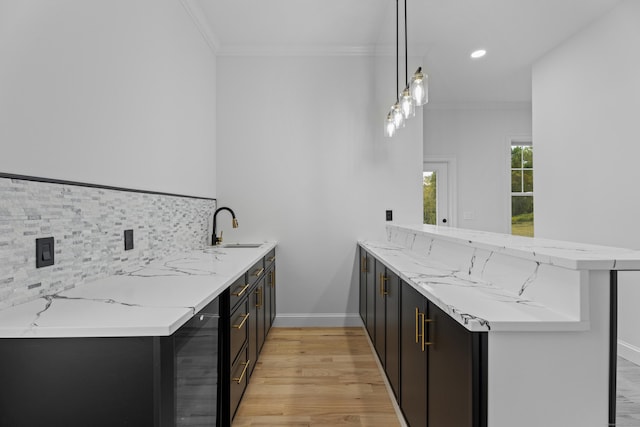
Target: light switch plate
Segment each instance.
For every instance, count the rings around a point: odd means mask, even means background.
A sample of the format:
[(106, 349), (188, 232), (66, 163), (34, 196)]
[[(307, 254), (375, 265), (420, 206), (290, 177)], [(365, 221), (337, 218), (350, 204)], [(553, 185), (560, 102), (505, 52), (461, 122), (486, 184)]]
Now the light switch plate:
[(49, 237), (45, 238), (36, 238), (36, 268), (40, 268), (48, 266), (54, 265), (54, 252), (55, 248), (54, 243), (54, 237)]
[(134, 249), (134, 244), (133, 229), (129, 229), (124, 231), (124, 247), (125, 251)]

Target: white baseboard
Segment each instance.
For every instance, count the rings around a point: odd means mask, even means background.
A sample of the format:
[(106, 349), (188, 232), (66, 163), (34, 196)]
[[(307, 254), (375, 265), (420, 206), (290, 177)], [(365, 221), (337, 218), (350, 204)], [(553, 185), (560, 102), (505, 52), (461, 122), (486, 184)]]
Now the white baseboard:
[(364, 326), (359, 314), (329, 313), (278, 313), (275, 320), (274, 327), (355, 327)]
[(633, 345), (627, 342), (618, 339), (617, 349), (618, 355), (631, 362), (637, 365), (640, 365), (640, 348)]

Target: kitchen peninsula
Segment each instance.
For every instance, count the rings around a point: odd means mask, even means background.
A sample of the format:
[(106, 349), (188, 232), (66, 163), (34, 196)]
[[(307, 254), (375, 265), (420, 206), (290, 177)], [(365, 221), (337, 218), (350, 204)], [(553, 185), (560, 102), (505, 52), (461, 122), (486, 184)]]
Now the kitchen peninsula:
[[(640, 270), (640, 251), (522, 237), (444, 227), (387, 225), (387, 242), (361, 241), (360, 313), (401, 407), (411, 426), (442, 424), (454, 414), (456, 425), (500, 427), (606, 426), (615, 400), (616, 303), (617, 270)], [(417, 343), (418, 362), (405, 355)], [(414, 401), (417, 393), (424, 394), (426, 401)], [(441, 379), (443, 370), (451, 372), (449, 379)], [(402, 378), (410, 370), (406, 382)]]

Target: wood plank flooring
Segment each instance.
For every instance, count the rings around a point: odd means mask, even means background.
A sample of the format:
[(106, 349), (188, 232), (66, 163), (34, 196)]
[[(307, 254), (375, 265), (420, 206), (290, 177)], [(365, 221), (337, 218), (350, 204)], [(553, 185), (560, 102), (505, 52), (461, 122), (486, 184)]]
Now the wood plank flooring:
[(617, 392), (616, 425), (622, 427), (640, 427), (640, 366), (634, 364), (621, 357), (617, 357)]
[(401, 425), (398, 419), (372, 351), (362, 328), (272, 328), (263, 349), (233, 423), (233, 427), (266, 426), (294, 426), (298, 427), (351, 426), (392, 427)]

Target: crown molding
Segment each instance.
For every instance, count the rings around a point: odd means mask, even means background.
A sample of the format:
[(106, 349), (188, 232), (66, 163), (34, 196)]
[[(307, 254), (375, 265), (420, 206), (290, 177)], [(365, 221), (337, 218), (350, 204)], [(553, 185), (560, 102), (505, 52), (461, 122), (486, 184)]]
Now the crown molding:
[(211, 27), (208, 23), (205, 15), (198, 3), (193, 0), (180, 0), (180, 2), (189, 17), (195, 25), (214, 55), (217, 55), (221, 48), (221, 44), (219, 39), (216, 34), (212, 31)]
[(275, 45), (266, 45), (262, 46), (252, 45), (229, 45), (221, 47), (217, 52), (217, 55), (230, 57), (237, 56), (273, 56), (277, 57), (296, 56), (373, 56), (377, 53), (374, 45), (369, 46), (365, 45), (361, 46), (345, 46), (325, 45), (307, 46)]

